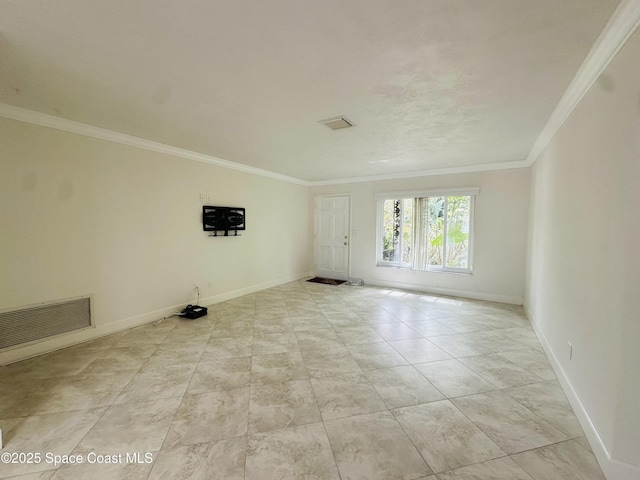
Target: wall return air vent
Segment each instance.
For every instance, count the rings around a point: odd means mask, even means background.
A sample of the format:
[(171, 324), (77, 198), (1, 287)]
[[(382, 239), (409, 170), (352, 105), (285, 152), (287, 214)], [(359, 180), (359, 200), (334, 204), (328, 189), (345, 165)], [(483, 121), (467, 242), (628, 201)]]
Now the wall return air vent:
[(45, 303), (9, 311), (0, 312), (0, 350), (21, 345), (40, 340), (56, 335), (92, 326), (90, 297), (84, 297), (75, 299)]
[(338, 116), (319, 121), (319, 122), (325, 125), (329, 128), (333, 130), (337, 130), (341, 129), (348, 128), (355, 126), (355, 123), (354, 123), (343, 116)]

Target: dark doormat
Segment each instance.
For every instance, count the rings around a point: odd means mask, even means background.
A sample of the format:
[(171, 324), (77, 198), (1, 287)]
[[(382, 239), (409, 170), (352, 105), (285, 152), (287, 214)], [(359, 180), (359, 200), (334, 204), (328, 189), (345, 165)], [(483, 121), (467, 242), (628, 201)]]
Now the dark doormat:
[(346, 282), (343, 280), (338, 280), (319, 277), (315, 277), (306, 281), (310, 282), (319, 283), (330, 285), (340, 285)]

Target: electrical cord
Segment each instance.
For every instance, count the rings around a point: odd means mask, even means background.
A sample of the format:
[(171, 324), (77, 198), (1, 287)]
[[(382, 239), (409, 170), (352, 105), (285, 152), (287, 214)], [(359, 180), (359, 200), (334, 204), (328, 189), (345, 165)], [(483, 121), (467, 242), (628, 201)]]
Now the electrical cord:
[(163, 320), (176, 316), (180, 315), (180, 312), (173, 312), (168, 315), (163, 317), (162, 318), (155, 321), (152, 323), (154, 327), (155, 326), (159, 325)]
[[(183, 312), (172, 312), (172, 313), (157, 320), (157, 321), (153, 322), (153, 326), (157, 326), (158, 325), (164, 320), (170, 318), (174, 316), (183, 316)], [(198, 286), (194, 286), (197, 294), (197, 300), (195, 305), (197, 306), (199, 305), (199, 301), (200, 295)]]

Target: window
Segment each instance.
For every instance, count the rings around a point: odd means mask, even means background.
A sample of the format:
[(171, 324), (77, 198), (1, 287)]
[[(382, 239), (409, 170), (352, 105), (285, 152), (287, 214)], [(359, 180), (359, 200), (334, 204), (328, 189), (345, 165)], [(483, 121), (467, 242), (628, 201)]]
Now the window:
[(386, 194), (378, 195), (378, 265), (402, 267), (418, 270), (441, 271), (468, 273), (472, 271), (471, 257), (472, 225), (474, 198), (479, 189), (462, 189), (445, 193), (431, 192), (421, 192), (408, 196), (404, 194)]

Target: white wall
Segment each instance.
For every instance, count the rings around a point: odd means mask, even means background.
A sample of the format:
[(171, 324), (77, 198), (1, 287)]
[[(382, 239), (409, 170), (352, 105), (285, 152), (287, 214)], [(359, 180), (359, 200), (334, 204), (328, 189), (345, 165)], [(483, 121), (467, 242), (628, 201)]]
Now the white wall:
[[(200, 286), (203, 304), (250, 290), (269, 286), (306, 275), (311, 269), (310, 252), (312, 248), (309, 187), (294, 184), (6, 119), (0, 121), (0, 310), (89, 294), (93, 295), (96, 330), (67, 338), (65, 342), (79, 340), (158, 318), (168, 309), (195, 301), (194, 282)], [(211, 238), (202, 231), (200, 193), (211, 194), (213, 204), (246, 207), (247, 229), (238, 238)], [(3, 357), (5, 361), (51, 347), (51, 343)]]
[[(527, 222), (529, 194), (529, 168), (475, 173), (429, 176), (416, 178), (312, 187), (313, 195), (350, 194), (352, 231), (350, 248), (351, 276), (363, 278), (365, 283), (398, 287), (520, 304), (523, 298), (524, 288)], [(480, 186), (480, 194), (476, 197), (473, 256), (474, 271), (472, 275), (413, 271), (405, 269), (376, 266), (376, 193), (468, 186)]]
[[(636, 32), (583, 99), (532, 168), (531, 207), (527, 264), (528, 268), (525, 304), (531, 317), (561, 372), (561, 379), (583, 418), (587, 433), (608, 477), (624, 479), (640, 478), (640, 470), (630, 466), (640, 466), (640, 312), (638, 300), (640, 281), (639, 267), (640, 195), (640, 34)], [(567, 341), (573, 343), (573, 360), (569, 360)]]

